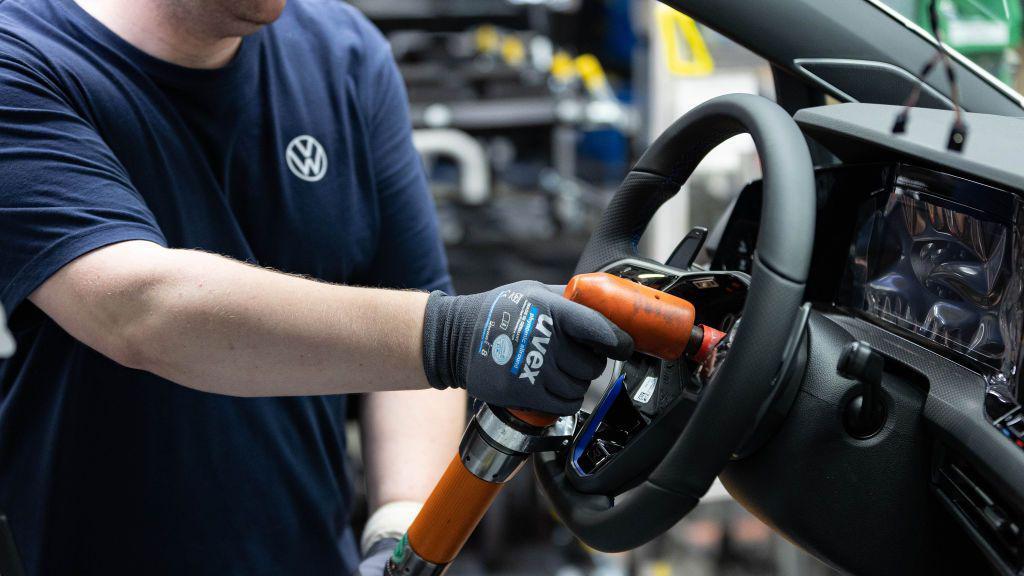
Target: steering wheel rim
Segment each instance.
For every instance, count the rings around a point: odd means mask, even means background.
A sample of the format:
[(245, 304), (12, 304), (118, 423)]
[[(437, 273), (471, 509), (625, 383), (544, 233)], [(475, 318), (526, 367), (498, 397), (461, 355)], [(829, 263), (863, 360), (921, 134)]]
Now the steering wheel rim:
[(623, 181), (586, 246), (575, 272), (594, 272), (625, 258), (639, 258), (636, 245), (657, 209), (677, 192), (706, 154), (722, 142), (740, 133), (750, 133), (762, 161), (764, 198), (756, 253), (753, 259), (751, 283), (743, 314), (729, 353), (706, 388), (686, 428), (649, 477), (622, 495), (606, 496), (580, 493), (565, 479), (565, 453), (536, 454), (533, 465), (539, 483), (560, 518), (585, 544), (603, 551), (621, 551), (637, 547), (669, 529), (696, 505), (744, 438), (762, 403), (770, 397), (775, 377), (782, 364), (784, 349), (802, 300), (812, 253), (816, 199), (812, 164), (805, 139), (792, 118), (774, 102), (754, 95), (732, 94), (709, 100), (677, 120), (650, 146)]

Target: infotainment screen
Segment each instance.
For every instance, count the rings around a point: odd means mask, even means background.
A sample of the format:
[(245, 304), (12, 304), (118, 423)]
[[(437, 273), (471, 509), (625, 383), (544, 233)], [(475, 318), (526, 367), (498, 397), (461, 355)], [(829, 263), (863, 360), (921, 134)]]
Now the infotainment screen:
[(892, 176), (891, 186), (872, 195), (860, 209), (838, 302), (882, 323), (927, 340), (1016, 380), (1024, 322), (1021, 311), (1022, 279), (1021, 204), (1014, 195), (957, 177), (901, 165)]

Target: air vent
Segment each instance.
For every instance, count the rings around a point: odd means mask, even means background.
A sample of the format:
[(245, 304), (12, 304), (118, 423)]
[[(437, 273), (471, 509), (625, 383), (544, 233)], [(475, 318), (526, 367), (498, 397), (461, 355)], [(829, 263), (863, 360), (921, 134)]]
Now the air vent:
[[(841, 100), (865, 103), (898, 105), (904, 103), (918, 81), (916, 77), (904, 69), (889, 63), (863, 60), (826, 59), (798, 59), (794, 61), (796, 67), (805, 77), (814, 82)], [(952, 104), (949, 99), (928, 85), (924, 83), (917, 107), (951, 110)]]
[(1004, 573), (1017, 574), (1024, 565), (1024, 540), (1022, 514), (1004, 501), (985, 479), (962, 457), (947, 451), (942, 465), (937, 469), (934, 479), (939, 494), (948, 506), (973, 528), (972, 535), (989, 558), (1003, 569)]

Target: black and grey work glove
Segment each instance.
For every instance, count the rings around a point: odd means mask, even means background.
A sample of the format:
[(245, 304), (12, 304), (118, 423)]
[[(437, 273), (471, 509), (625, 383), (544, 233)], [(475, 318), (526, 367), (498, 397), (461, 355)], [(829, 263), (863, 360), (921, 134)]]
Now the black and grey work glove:
[(497, 288), (487, 293), (452, 297), (437, 291), (431, 294), (427, 303), (424, 327), (424, 364), (428, 380), (434, 388), (464, 388), (477, 399), (503, 407), (529, 409), (556, 415), (571, 414), (578, 410), (591, 380), (601, 374), (608, 358), (627, 359), (632, 351), (632, 338), (597, 312), (561, 297), (560, 290), (537, 282), (524, 281)]

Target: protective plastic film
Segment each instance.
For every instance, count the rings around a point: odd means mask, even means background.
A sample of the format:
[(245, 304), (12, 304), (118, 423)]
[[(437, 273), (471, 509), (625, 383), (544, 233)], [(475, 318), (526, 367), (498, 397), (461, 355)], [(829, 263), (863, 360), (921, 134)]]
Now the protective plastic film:
[(1020, 204), (1014, 196), (959, 178), (901, 167), (890, 190), (866, 201), (860, 213), (840, 303), (851, 306), (882, 323), (896, 326), (1003, 373), (1010, 381), (1016, 380), (1022, 340), (1021, 289), (1022, 254)]

